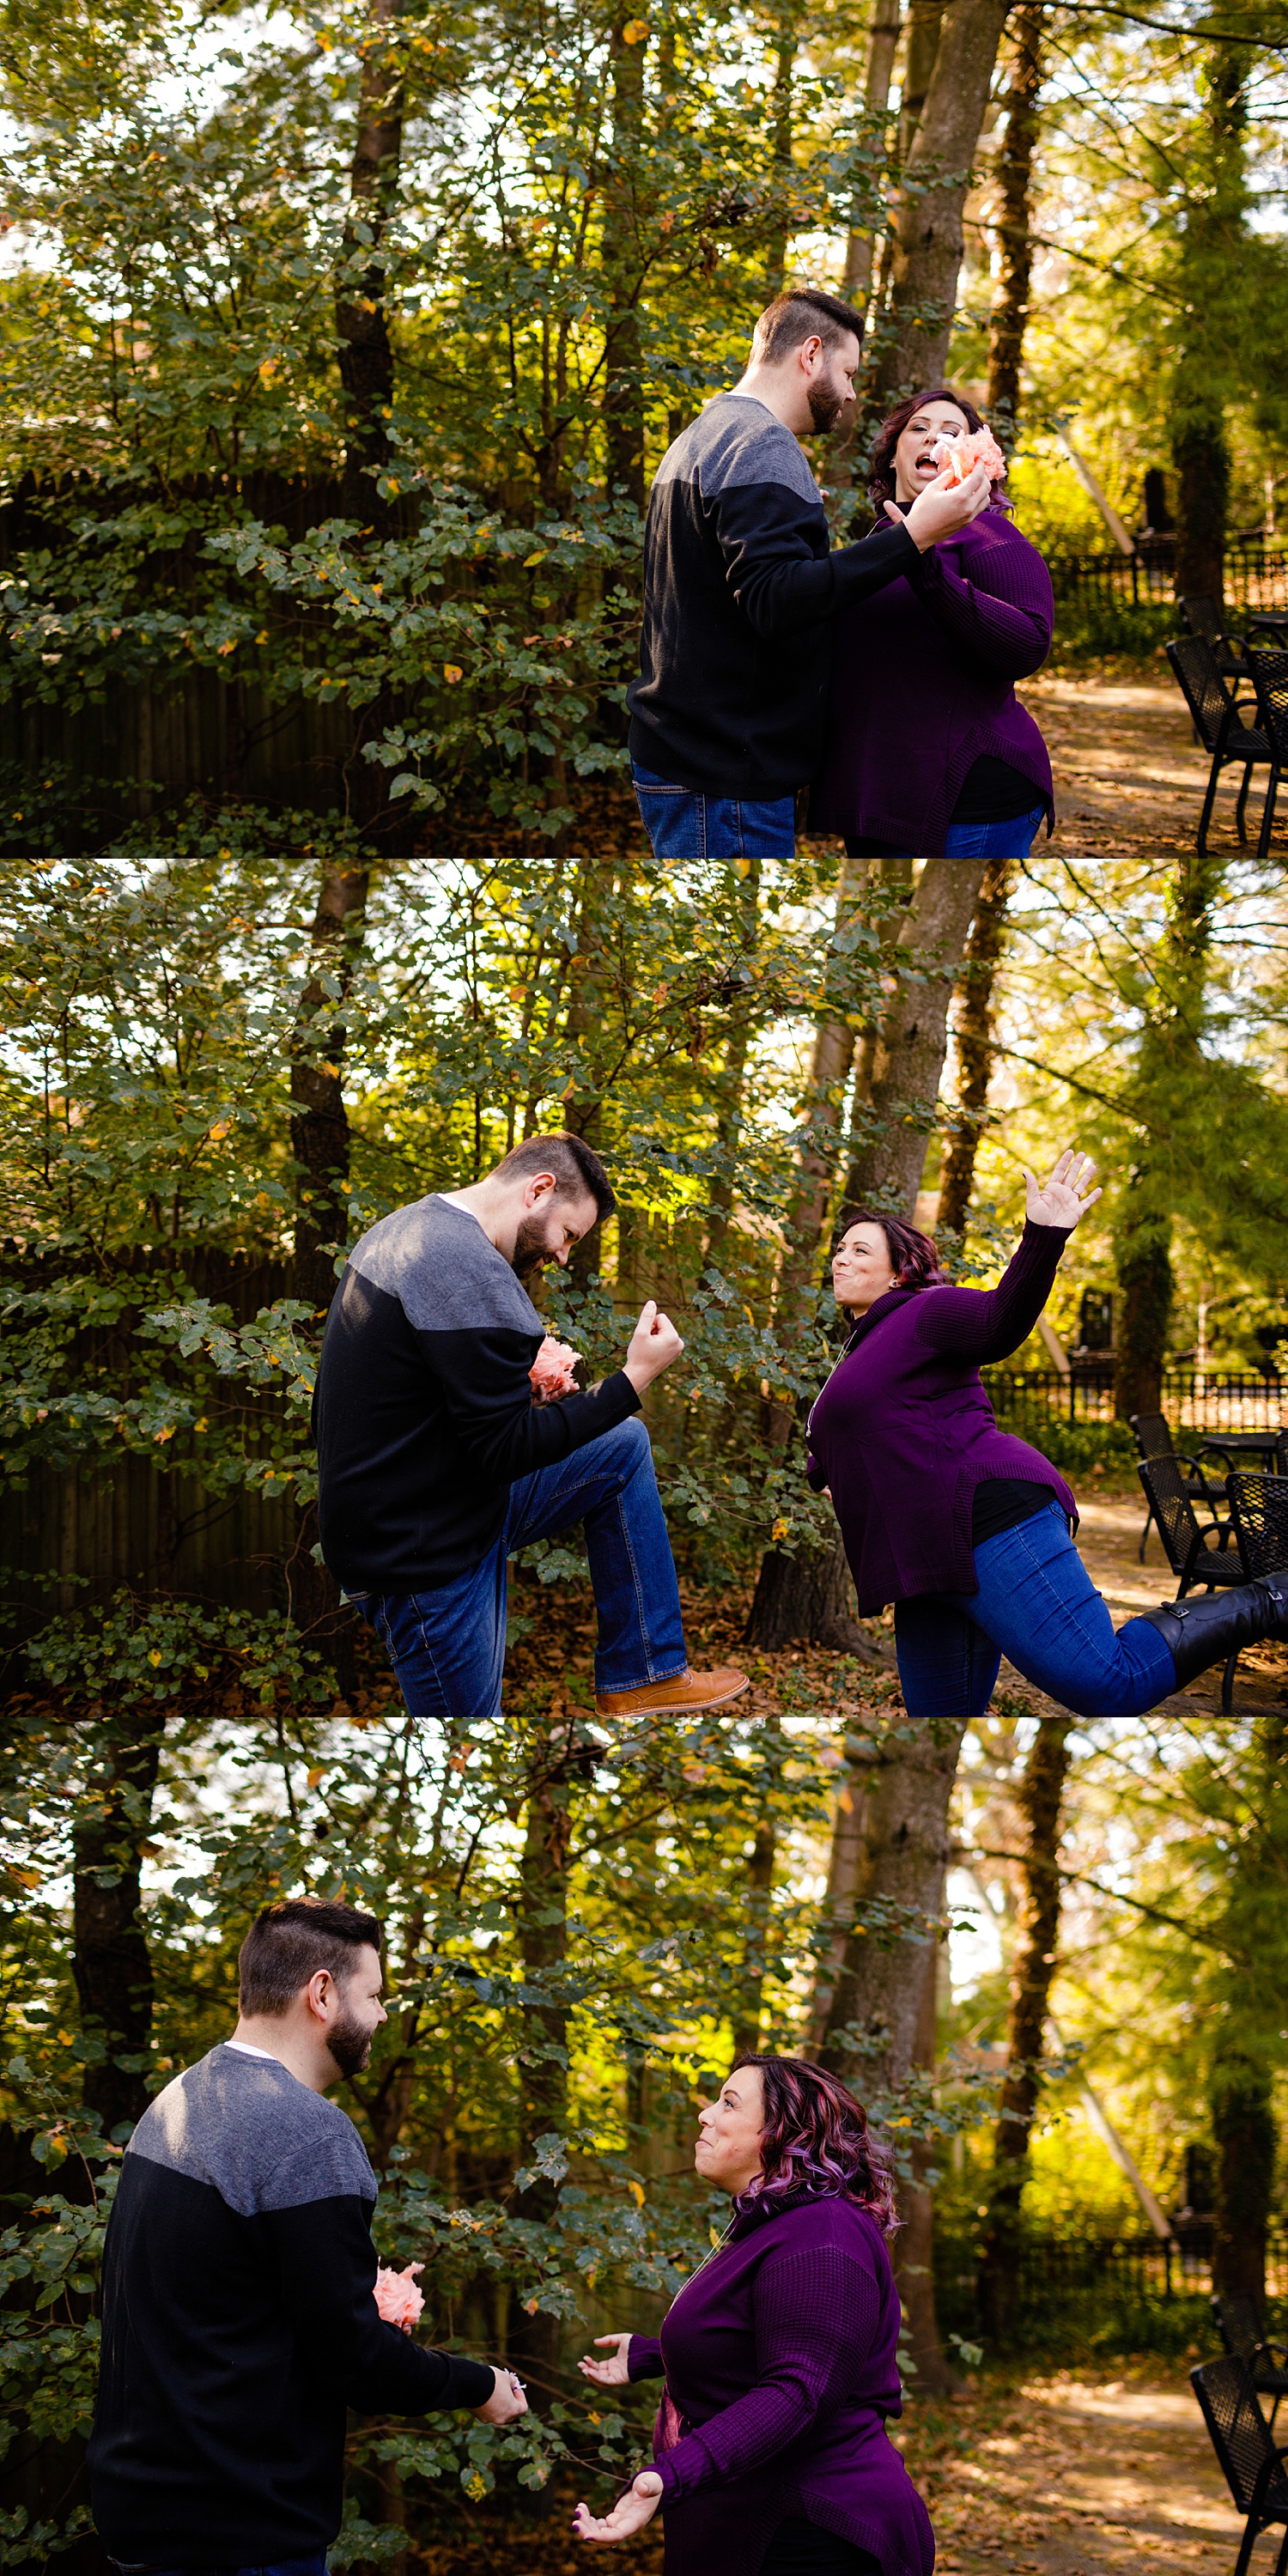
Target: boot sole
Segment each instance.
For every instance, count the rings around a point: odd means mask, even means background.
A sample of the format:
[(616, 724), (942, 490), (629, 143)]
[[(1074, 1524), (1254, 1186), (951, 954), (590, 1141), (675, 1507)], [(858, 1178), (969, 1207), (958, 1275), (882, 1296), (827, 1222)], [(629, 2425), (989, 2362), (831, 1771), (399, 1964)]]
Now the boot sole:
[(749, 1677), (744, 1677), (735, 1687), (710, 1697), (680, 1701), (660, 1701), (651, 1705), (635, 1703), (628, 1709), (606, 1709), (598, 1699), (596, 1703), (597, 1714), (604, 1716), (622, 1715), (632, 1718), (656, 1715), (697, 1713), (729, 1703), (749, 1688)]

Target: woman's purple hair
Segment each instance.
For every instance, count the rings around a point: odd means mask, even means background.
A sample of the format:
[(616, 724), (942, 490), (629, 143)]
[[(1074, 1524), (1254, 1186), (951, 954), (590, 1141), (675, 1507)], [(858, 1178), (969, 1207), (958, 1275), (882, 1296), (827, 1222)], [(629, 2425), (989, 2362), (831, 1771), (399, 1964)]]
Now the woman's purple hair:
[(794, 2057), (748, 2054), (739, 2057), (731, 2073), (753, 2066), (761, 2075), (764, 2107), (760, 2179), (753, 2188), (757, 2200), (773, 2201), (803, 2191), (819, 2197), (847, 2197), (869, 2212), (886, 2235), (900, 2224), (889, 2165), (869, 2131), (866, 2110), (840, 2079), (815, 2064)]
[[(950, 385), (942, 384), (923, 389), (903, 401), (882, 421), (875, 438), (869, 463), (868, 492), (879, 523), (884, 522), (884, 502), (895, 498), (895, 472), (894, 453), (898, 440), (922, 405), (934, 401), (951, 402), (963, 415), (972, 433), (984, 426), (982, 416), (970, 401)], [(993, 480), (989, 505), (1009, 513), (1013, 506), (1007, 497), (1001, 477)]]
[(890, 1263), (897, 1287), (919, 1291), (947, 1284), (934, 1244), (927, 1236), (903, 1222), (873, 1209), (860, 1207), (846, 1210), (837, 1232), (835, 1249), (848, 1231), (858, 1224), (867, 1223), (880, 1227), (885, 1236)]

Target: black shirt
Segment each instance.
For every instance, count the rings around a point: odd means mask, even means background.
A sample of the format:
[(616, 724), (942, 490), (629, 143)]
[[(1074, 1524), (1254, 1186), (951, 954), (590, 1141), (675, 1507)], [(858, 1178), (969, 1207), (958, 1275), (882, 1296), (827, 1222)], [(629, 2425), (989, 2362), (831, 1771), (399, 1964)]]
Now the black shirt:
[(1019, 1479), (989, 1477), (975, 1487), (972, 1508), (972, 1547), (988, 1539), (1035, 1516), (1058, 1498), (1051, 1487)]

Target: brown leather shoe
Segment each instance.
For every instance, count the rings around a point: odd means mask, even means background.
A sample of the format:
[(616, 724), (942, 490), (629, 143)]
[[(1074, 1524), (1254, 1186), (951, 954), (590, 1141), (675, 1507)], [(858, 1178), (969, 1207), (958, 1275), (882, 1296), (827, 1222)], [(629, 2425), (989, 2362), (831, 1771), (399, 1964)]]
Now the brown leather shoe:
[(719, 1668), (701, 1673), (688, 1669), (673, 1678), (628, 1690), (596, 1692), (596, 1710), (601, 1717), (630, 1716), (692, 1712), (716, 1707), (735, 1698), (749, 1686), (747, 1676), (732, 1668)]

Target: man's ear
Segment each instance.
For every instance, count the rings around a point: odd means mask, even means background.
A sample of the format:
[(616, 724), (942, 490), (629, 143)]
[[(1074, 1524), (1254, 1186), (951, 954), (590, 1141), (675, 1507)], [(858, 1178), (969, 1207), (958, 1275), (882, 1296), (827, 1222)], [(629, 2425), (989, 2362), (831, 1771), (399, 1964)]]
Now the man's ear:
[(530, 1207), (535, 1207), (554, 1194), (557, 1188), (557, 1183), (554, 1175), (543, 1173), (537, 1173), (530, 1178), (525, 1193), (525, 1202)]

